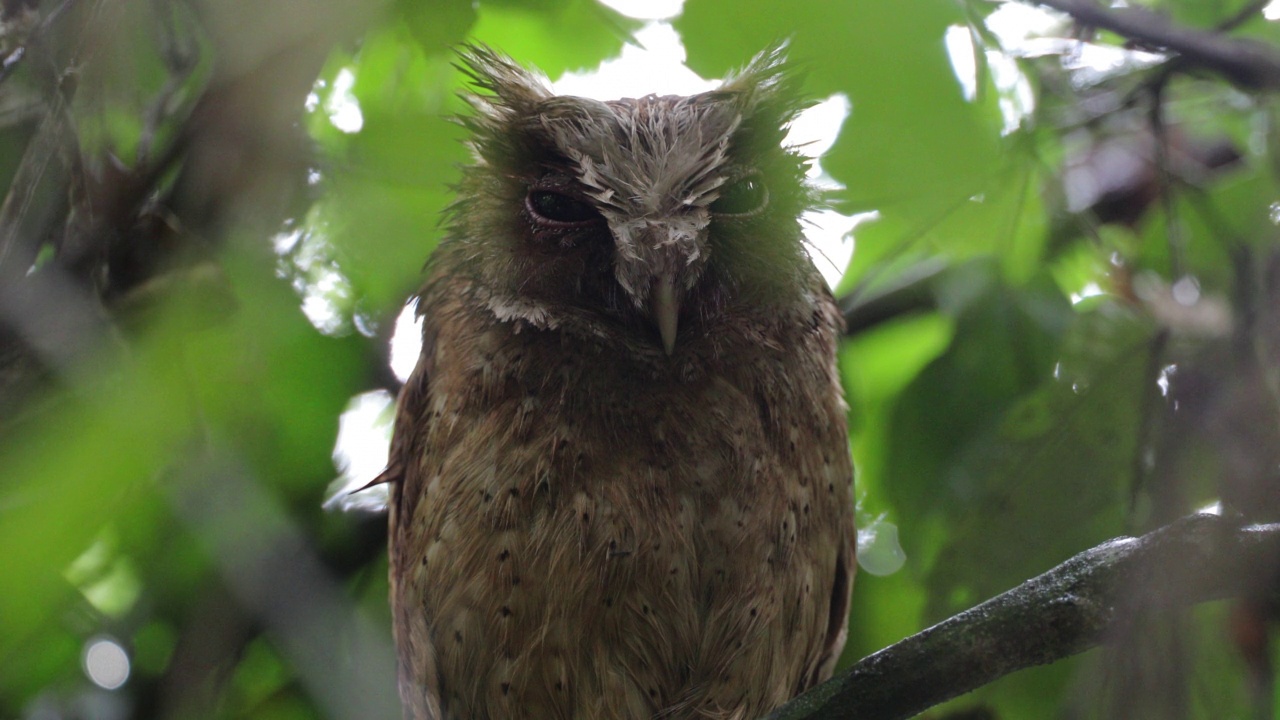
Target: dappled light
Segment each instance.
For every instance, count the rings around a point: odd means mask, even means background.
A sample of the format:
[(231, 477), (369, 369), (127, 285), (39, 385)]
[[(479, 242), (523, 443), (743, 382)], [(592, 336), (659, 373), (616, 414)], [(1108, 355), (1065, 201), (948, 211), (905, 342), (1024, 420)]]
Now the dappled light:
[(83, 661), (86, 674), (93, 683), (106, 690), (114, 690), (124, 685), (128, 679), (130, 671), (130, 662), (125, 649), (112, 639), (100, 637), (91, 640), (85, 647)]

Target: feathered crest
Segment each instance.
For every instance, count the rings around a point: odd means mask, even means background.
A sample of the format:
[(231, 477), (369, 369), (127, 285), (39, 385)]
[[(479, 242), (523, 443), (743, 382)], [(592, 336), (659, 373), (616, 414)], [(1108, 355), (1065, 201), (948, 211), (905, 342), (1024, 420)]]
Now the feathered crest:
[(755, 162), (763, 157), (788, 158), (784, 164), (801, 167), (805, 160), (782, 146), (788, 124), (805, 105), (800, 99), (801, 78), (786, 57), (786, 43), (780, 43), (759, 54), (715, 90), (689, 96), (648, 96), (607, 101), (552, 94), (546, 78), (485, 45), (467, 45), (460, 50), (458, 67), (471, 78), (474, 91), (463, 95), (474, 112), (458, 119), (472, 134), (471, 146), (485, 166), (516, 174), (558, 166), (577, 179), (603, 212), (640, 221), (684, 207), (706, 207), (718, 197), (718, 190), (728, 177), (721, 170), (747, 156)]
[[(509, 158), (519, 155), (511, 144), (511, 131), (539, 130), (539, 117), (586, 128), (602, 129), (622, 105), (660, 101), (675, 105), (676, 97), (647, 98), (606, 103), (585, 98), (556, 96), (550, 91), (548, 79), (540, 73), (527, 69), (501, 53), (483, 44), (467, 44), (459, 50), (457, 67), (470, 78), (473, 91), (464, 93), (463, 98), (473, 109), (473, 113), (459, 118), (459, 122), (477, 137), (476, 149), (489, 160), (496, 150)], [(740, 139), (758, 147), (781, 143), (785, 129), (798, 113), (810, 104), (802, 99), (803, 77), (786, 55), (788, 43), (783, 41), (759, 53), (740, 70), (732, 74), (715, 90), (691, 97), (679, 104), (694, 108), (723, 103), (731, 107), (740, 118), (732, 124), (741, 126), (747, 136)]]
[(472, 147), (488, 160), (498, 153), (511, 158), (517, 152), (510, 130), (521, 121), (533, 117), (540, 105), (554, 96), (549, 89), (549, 80), (543, 75), (525, 68), (510, 58), (483, 44), (466, 44), (459, 49), (456, 67), (470, 79), (471, 91), (462, 93), (462, 97), (473, 110), (472, 114), (458, 117), (457, 121), (473, 134)]
[(488, 93), (500, 102), (487, 102), (483, 96), (471, 93), (464, 96), (472, 102), (480, 101), (483, 110), (504, 108), (508, 110), (530, 109), (538, 103), (552, 96), (545, 76), (525, 68), (510, 58), (483, 44), (466, 44), (458, 52), (459, 62), (454, 65), (470, 78), (474, 87)]
[(799, 104), (803, 77), (796, 65), (787, 57), (788, 41), (782, 41), (756, 54), (743, 68), (726, 77), (719, 89), (749, 97), (751, 102), (763, 104), (776, 104), (795, 107)]
[(780, 144), (791, 121), (802, 111), (814, 103), (802, 93), (804, 76), (801, 69), (787, 57), (788, 41), (782, 41), (759, 53), (740, 70), (728, 76), (717, 91), (733, 95), (743, 119), (743, 127), (752, 134), (752, 142), (762, 146)]

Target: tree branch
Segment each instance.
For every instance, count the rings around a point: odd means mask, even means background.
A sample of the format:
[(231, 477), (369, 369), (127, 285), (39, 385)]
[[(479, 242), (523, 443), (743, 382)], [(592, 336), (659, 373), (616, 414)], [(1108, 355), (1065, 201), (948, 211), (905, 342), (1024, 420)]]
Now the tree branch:
[(1229, 37), (1216, 33), (1179, 26), (1162, 15), (1140, 7), (1118, 8), (1104, 8), (1092, 0), (1030, 0), (1035, 4), (1064, 12), (1082, 24), (1110, 31), (1146, 45), (1163, 48), (1176, 53), (1188, 63), (1220, 74), (1234, 84), (1246, 89), (1275, 91), (1280, 88), (1280, 57), (1270, 45), (1251, 40)]
[(910, 717), (930, 707), (980, 687), (1020, 669), (1061, 660), (1105, 642), (1116, 623), (1124, 620), (1126, 607), (1180, 607), (1236, 596), (1257, 588), (1258, 568), (1272, 567), (1280, 556), (1280, 524), (1241, 526), (1230, 519), (1214, 515), (1193, 515), (1138, 538), (1118, 538), (1086, 551), (1011, 590), (861, 660), (836, 678), (807, 692), (768, 716), (768, 720), (851, 718), (890, 720)]
[(934, 285), (937, 279), (949, 266), (939, 259), (922, 262), (908, 269), (890, 281), (878, 286), (861, 285), (849, 293), (838, 298), (837, 302), (846, 325), (845, 334), (851, 336), (864, 332), (884, 322), (915, 313), (937, 310), (936, 292)]

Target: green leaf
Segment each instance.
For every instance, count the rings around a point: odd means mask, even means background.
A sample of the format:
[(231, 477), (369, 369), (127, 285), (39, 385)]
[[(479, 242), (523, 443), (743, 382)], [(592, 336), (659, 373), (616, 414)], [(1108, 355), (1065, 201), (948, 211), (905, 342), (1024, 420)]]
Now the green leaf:
[(686, 42), (690, 66), (705, 76), (721, 75), (772, 43), (790, 38), (790, 56), (804, 69), (808, 91), (819, 97), (839, 92), (849, 97), (853, 109), (833, 149), (823, 158), (823, 167), (847, 188), (842, 195), (847, 210), (877, 210), (896, 227), (907, 228), (941, 220), (974, 199), (989, 193), (999, 176), (1007, 144), (999, 138), (1002, 121), (992, 93), (980, 94), (978, 101), (965, 101), (943, 41), (948, 27), (965, 22), (955, 4), (941, 0), (911, 0), (895, 3), (792, 3), (779, 0), (758, 3), (756, 12), (743, 13), (730, 0), (690, 0), (676, 25)]
[(427, 54), (439, 53), (462, 42), (476, 21), (477, 13), (475, 0), (438, 0), (431, 2), (420, 0), (394, 0), (392, 11), (401, 18), (419, 47)]
[(480, 5), (479, 17), (472, 34), (473, 39), (496, 48), (524, 63), (530, 63), (554, 79), (566, 71), (594, 68), (603, 60), (617, 56), (624, 42), (628, 42), (641, 24), (593, 0), (565, 0), (561, 2), (498, 2), (490, 0)]
[(463, 108), (455, 95), (462, 77), (452, 66), (449, 54), (426, 57), (400, 31), (393, 30), (373, 36), (353, 61), (330, 70), (335, 75), (344, 68), (355, 76), (351, 91), (365, 120), (358, 134), (327, 133), (327, 158), (323, 170), (325, 195), (309, 216), (304, 228), (317, 253), (331, 261), (351, 286), (357, 307), (347, 309), (379, 319), (398, 308), (421, 281), (421, 268), (441, 237), (440, 215), (452, 198), (448, 186), (458, 178), (458, 168), (467, 158), (460, 130), (449, 118)]
[(938, 619), (1003, 591), (1078, 552), (1123, 532), (1125, 503), (1133, 483), (1150, 378), (1150, 326), (1111, 305), (1101, 304), (1096, 311), (1079, 316), (1052, 371), (1035, 390), (1012, 399), (1000, 412), (979, 425), (958, 445), (938, 477), (934, 510), (948, 517), (952, 532), (929, 570), (930, 618)]

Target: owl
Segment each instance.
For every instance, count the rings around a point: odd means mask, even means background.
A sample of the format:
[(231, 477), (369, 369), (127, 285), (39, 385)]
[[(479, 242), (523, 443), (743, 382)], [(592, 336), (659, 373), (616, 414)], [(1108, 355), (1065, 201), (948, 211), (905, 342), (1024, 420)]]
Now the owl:
[(473, 79), (472, 112), (464, 118), (475, 160), (463, 170), (445, 238), (432, 256), (417, 306), (424, 323), (422, 356), (399, 396), (390, 463), (390, 582), (401, 694), (407, 719), (754, 719), (829, 676), (843, 645), (855, 562), (851, 461), (835, 352), (843, 320), (806, 251), (799, 217), (817, 198), (805, 181), (806, 160), (783, 144), (786, 127), (801, 107), (781, 49), (765, 52), (716, 90), (690, 96), (651, 96), (607, 102), (551, 94), (542, 78), (486, 47), (468, 47), (459, 64)]

